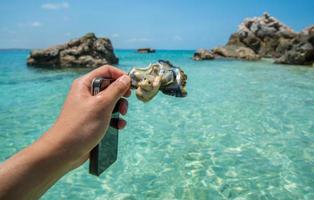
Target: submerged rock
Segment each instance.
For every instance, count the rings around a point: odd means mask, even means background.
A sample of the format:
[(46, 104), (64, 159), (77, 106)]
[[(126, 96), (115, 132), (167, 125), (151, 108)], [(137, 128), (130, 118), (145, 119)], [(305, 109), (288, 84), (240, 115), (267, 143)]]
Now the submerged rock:
[(89, 33), (84, 36), (80, 38), (72, 40), (62, 45), (59, 45), (45, 49), (36, 50), (32, 50), (26, 64), (38, 67), (54, 67), (58, 68), (67, 67), (90, 67), (94, 68), (102, 65), (109, 64), (114, 64), (118, 63), (118, 59), (115, 55), (113, 51), (113, 47), (110, 40), (107, 38), (97, 38), (94, 33)]
[(194, 53), (193, 58), (193, 60), (199, 61), (200, 60), (211, 60), (215, 58), (213, 53), (211, 51), (204, 49), (199, 49)]
[(155, 49), (149, 48), (141, 48), (136, 50), (138, 51), (136, 52), (141, 53), (154, 53), (157, 51)]
[(229, 57), (238, 59), (253, 60), (257, 60), (263, 57), (266, 58), (274, 58), (276, 63), (307, 65), (312, 65), (314, 61), (313, 54), (314, 40), (313, 38), (314, 26), (310, 27), (299, 33), (295, 32), (289, 27), (267, 13), (264, 13), (261, 17), (246, 18), (239, 26), (237, 32), (233, 33), (225, 46), (214, 48), (212, 51), (215, 57)]

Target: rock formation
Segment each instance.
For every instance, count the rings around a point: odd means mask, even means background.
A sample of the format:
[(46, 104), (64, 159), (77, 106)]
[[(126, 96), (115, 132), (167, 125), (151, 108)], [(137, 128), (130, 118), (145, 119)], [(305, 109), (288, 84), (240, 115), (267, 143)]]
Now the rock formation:
[(306, 65), (310, 65), (314, 66), (314, 26), (313, 26), (306, 29), (299, 33), (297, 37), (290, 41), (289, 45), (289, 49), (287, 51), (286, 50), (282, 56), (275, 60), (275, 63), (289, 64)]
[(215, 57), (229, 57), (238, 59), (253, 60), (257, 60), (263, 57), (266, 58), (273, 58), (276, 63), (292, 64), (309, 65), (313, 65), (314, 61), (314, 26), (310, 27), (299, 33), (295, 32), (287, 26), (275, 18), (266, 13), (259, 17), (249, 18), (245, 19), (239, 26), (237, 31), (230, 36), (229, 40), (225, 46), (215, 48), (211, 50)]
[(213, 52), (209, 51), (205, 49), (199, 49), (194, 53), (193, 57), (193, 60), (199, 61), (200, 60), (211, 60), (215, 58)]
[(141, 48), (137, 49), (137, 52), (140, 53), (154, 53), (157, 51), (155, 49), (149, 48)]
[(247, 47), (240, 46), (240, 47), (232, 45), (226, 45), (228, 46), (215, 48), (212, 51), (215, 56), (228, 57), (239, 59), (252, 60), (259, 60), (260, 58), (260, 56), (256, 54), (253, 50)]
[(118, 59), (115, 55), (113, 51), (113, 47), (110, 40), (107, 38), (97, 38), (94, 33), (87, 33), (86, 35), (80, 38), (72, 40), (64, 44), (52, 47), (45, 49), (36, 50), (32, 50), (26, 64), (39, 67), (51, 67), (55, 68), (72, 67), (90, 67), (94, 68), (102, 65), (109, 64), (114, 64), (118, 63)]
[(281, 56), (285, 51), (288, 47), (287, 43), (297, 35), (297, 34), (288, 27), (279, 21), (275, 18), (270, 16), (265, 12), (264, 15), (260, 17), (249, 18), (244, 20), (239, 26), (238, 31), (232, 34), (226, 46), (234, 45), (239, 47), (243, 46), (252, 49), (254, 52), (262, 57), (272, 57), (276, 58)]

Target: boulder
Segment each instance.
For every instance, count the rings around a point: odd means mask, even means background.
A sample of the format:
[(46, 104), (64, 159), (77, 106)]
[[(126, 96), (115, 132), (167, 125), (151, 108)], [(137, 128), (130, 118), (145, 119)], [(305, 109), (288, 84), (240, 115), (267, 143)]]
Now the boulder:
[(211, 60), (215, 58), (214, 54), (212, 52), (205, 49), (199, 49), (194, 53), (193, 58), (193, 60), (199, 61), (200, 60)]
[(223, 47), (218, 47), (212, 50), (215, 55), (219, 57), (226, 57), (240, 59), (255, 61), (260, 59), (260, 56), (255, 53), (252, 49), (245, 47), (240, 47), (232, 45), (228, 45)]
[(314, 60), (314, 26), (307, 28), (300, 32), (296, 38), (294, 39), (290, 45), (290, 47), (282, 56), (275, 60), (275, 63), (286, 64), (307, 65), (313, 66)]
[(118, 64), (118, 59), (114, 54), (112, 45), (110, 40), (106, 38), (97, 38), (94, 33), (88, 33), (80, 38), (72, 40), (62, 45), (55, 46), (44, 49), (36, 50), (32, 50), (28, 58), (27, 63), (29, 65), (39, 67), (52, 67), (56, 68), (71, 67), (88, 67), (93, 68), (101, 66), (107, 64)]
[(237, 31), (231, 35), (226, 45), (222, 47), (215, 48), (211, 51), (218, 57), (227, 57), (250, 60), (257, 60), (263, 57), (266, 58), (274, 58), (276, 63), (307, 65), (313, 65), (314, 59), (313, 46), (314, 48), (314, 26), (309, 27), (298, 33), (295, 32), (290, 28), (275, 18), (266, 13), (265, 12), (262, 16), (245, 19), (239, 26)]
[[(245, 46), (246, 47), (251, 48), (254, 52), (258, 54), (262, 57), (278, 57), (277, 48), (279, 44), (279, 39), (284, 38), (287, 40), (292, 39), (297, 35), (294, 31), (287, 26), (275, 18), (271, 16), (267, 13), (265, 13), (259, 17), (247, 18), (240, 24), (237, 32), (233, 34), (232, 33), (233, 37), (238, 37), (238, 39), (230, 38), (227, 45)], [(284, 51), (283, 47), (287, 47), (285, 45), (281, 45), (280, 51)], [(232, 42), (236, 40), (238, 42)], [(239, 45), (239, 41), (241, 44)]]
[(137, 49), (137, 52), (140, 53), (154, 53), (157, 51), (155, 49), (149, 48), (141, 48)]

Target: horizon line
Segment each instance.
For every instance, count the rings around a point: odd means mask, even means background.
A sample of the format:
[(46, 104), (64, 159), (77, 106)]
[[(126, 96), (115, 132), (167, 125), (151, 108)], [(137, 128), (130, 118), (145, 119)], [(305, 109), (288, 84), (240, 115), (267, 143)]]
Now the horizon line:
[[(43, 49), (48, 49), (46, 48), (25, 48), (13, 47), (11, 48), (0, 48), (0, 51), (7, 50), (28, 50)], [(178, 50), (185, 51), (194, 51), (198, 49), (199, 49), (201, 48), (189, 49), (172, 49), (152, 48), (159, 51), (174, 51)], [(114, 48), (114, 51), (119, 50), (135, 50), (135, 51), (140, 48)], [(208, 48), (203, 48), (206, 49)]]

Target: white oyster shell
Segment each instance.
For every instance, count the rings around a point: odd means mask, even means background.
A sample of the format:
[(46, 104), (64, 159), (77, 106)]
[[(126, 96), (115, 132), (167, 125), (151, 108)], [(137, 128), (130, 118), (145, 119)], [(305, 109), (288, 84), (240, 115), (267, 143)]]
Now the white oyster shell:
[(165, 94), (178, 97), (184, 97), (187, 95), (186, 88), (186, 83), (187, 77), (183, 70), (179, 68), (174, 66), (168, 61), (159, 60), (157, 63), (151, 64), (145, 68), (132, 68), (129, 74), (131, 78), (132, 82), (131, 81), (132, 88), (136, 89), (136, 95), (138, 99), (144, 102), (150, 101), (158, 92), (160, 90)]

